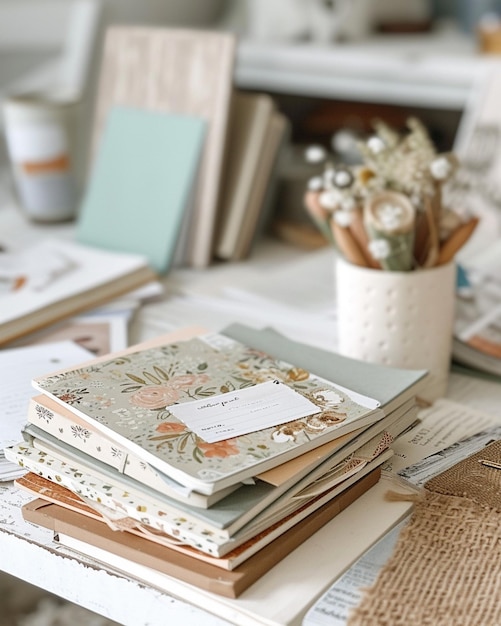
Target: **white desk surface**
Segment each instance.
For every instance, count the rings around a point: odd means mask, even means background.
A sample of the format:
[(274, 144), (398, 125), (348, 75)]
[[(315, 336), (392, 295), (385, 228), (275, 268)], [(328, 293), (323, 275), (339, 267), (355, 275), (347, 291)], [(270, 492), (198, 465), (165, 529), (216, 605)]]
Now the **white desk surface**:
[[(6, 572), (128, 626), (159, 626), (165, 623), (204, 626), (229, 623), (243, 625), (300, 625), (306, 610), (343, 570), (408, 511), (409, 503), (383, 501), (385, 483), (381, 482), (314, 535), (235, 600), (230, 600), (202, 591), (173, 579), (169, 593), (160, 592), (115, 572), (104, 569), (95, 562), (79, 559), (52, 543), (52, 533), (23, 521), (19, 506), (32, 498), (14, 488), (11, 483), (0, 483), (0, 568)], [(331, 310), (334, 292), (331, 250), (308, 253), (274, 242), (263, 242), (247, 263), (217, 265), (206, 271), (174, 270), (165, 281), (166, 293), (162, 301), (144, 305), (136, 315), (131, 328), (131, 342), (139, 341), (181, 326), (200, 324), (218, 331), (236, 320), (259, 327), (269, 325), (299, 340), (331, 348), (335, 347), (335, 320)], [(36, 226), (27, 222), (0, 185), (0, 245), (12, 245), (55, 234), (64, 237), (72, 237), (72, 225)], [(501, 385), (455, 376), (451, 376), (450, 397), (490, 412), (501, 405)]]

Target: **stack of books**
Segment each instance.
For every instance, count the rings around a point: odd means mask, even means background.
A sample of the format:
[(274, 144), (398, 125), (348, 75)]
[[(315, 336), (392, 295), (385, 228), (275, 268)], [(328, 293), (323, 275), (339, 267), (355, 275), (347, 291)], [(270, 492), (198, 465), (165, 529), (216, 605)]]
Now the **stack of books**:
[(258, 330), (235, 324), (218, 334), (191, 327), (32, 381), (39, 394), (31, 400), (23, 442), (5, 449), (5, 457), (28, 470), (16, 483), (37, 497), (22, 510), (27, 520), (53, 529), (58, 542), (159, 588), (168, 590), (171, 577), (227, 597), (235, 597), (328, 521), (378, 481), (381, 464), (391, 456), (391, 442), (416, 421), (416, 396), (427, 375), (425, 371), (401, 370), (360, 362), (293, 341), (271, 330)]
[(154, 270), (163, 274), (173, 266), (207, 267), (216, 259), (230, 261), (246, 258), (272, 207), (279, 156), (288, 136), (289, 123), (268, 94), (239, 91), (233, 81), (236, 44), (235, 35), (213, 31), (135, 26), (112, 26), (106, 32), (94, 113), (91, 175), (79, 212), (76, 236), (79, 242), (111, 250), (140, 253), (146, 256)]

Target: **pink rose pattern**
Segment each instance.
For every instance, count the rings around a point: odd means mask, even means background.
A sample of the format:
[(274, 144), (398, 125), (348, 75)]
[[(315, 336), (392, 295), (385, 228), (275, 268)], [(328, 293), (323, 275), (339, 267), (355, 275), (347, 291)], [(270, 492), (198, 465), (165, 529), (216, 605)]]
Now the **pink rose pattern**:
[[(68, 375), (56, 375), (46, 379), (44, 387), (68, 403), (81, 408), (92, 418), (108, 426), (152, 454), (195, 475), (202, 470), (217, 475), (253, 464), (255, 460), (267, 458), (315, 437), (323, 431), (345, 420), (365, 413), (366, 409), (350, 399), (341, 406), (322, 406), (316, 402), (322, 412), (314, 416), (226, 441), (209, 444), (189, 430), (172, 415), (167, 407), (175, 403), (201, 399), (245, 388), (275, 378), (281, 380), (316, 403), (315, 396), (325, 388), (323, 383), (314, 378), (304, 369), (290, 366), (263, 353), (235, 343), (230, 349), (214, 350), (202, 340), (197, 339), (138, 353), (75, 370)], [(106, 389), (113, 405), (103, 406), (102, 389)]]
[(129, 398), (130, 403), (138, 407), (149, 409), (157, 409), (164, 408), (169, 405), (175, 403), (179, 398), (179, 392), (175, 387), (169, 386), (156, 386), (152, 385), (140, 389)]

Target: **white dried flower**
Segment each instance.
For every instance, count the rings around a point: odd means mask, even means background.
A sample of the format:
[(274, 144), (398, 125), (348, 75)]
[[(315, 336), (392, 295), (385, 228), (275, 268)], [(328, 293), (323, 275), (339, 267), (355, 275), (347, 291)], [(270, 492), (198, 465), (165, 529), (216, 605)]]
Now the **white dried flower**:
[(384, 150), (386, 146), (384, 142), (379, 136), (373, 136), (368, 139), (367, 144), (368, 149), (374, 154), (379, 154)]
[(379, 205), (376, 210), (378, 219), (384, 229), (395, 230), (399, 228), (403, 221), (407, 217), (407, 213), (399, 206), (390, 202), (384, 202)]
[(320, 193), (318, 200), (321, 206), (326, 209), (332, 211), (338, 207), (341, 199), (339, 192), (335, 190), (330, 190)]
[(308, 147), (305, 151), (305, 158), (308, 163), (319, 163), (323, 161), (327, 157), (327, 152), (323, 146), (317, 145), (313, 145)]
[(348, 187), (352, 185), (354, 179), (353, 175), (349, 171), (345, 169), (341, 169), (334, 173), (334, 183), (337, 187), (342, 188)]
[(335, 173), (335, 169), (331, 166), (327, 166), (323, 174), (324, 183), (325, 187), (330, 187), (334, 185)]
[(387, 259), (390, 255), (391, 251), (390, 245), (388, 241), (384, 239), (375, 239), (369, 242), (368, 247), (369, 251), (374, 259), (379, 260)]
[(308, 184), (307, 186), (310, 191), (319, 191), (324, 188), (323, 187), (323, 181), (322, 177), (318, 176), (309, 179)]
[(358, 139), (355, 133), (347, 129), (341, 129), (334, 134), (331, 139), (331, 145), (333, 150), (341, 154), (353, 153), (358, 151), (357, 144)]
[(412, 194), (408, 197), (413, 206), (419, 211), (423, 211), (424, 209), (422, 198), (419, 194)]
[(430, 171), (433, 178), (437, 180), (444, 180), (448, 178), (451, 174), (453, 168), (451, 162), (444, 156), (440, 156), (433, 160), (430, 165)]
[(348, 227), (352, 223), (354, 216), (353, 212), (350, 212), (342, 210), (339, 210), (334, 213), (334, 221), (340, 226), (344, 228)]
[(354, 197), (350, 195), (349, 195), (342, 197), (340, 204), (340, 208), (344, 210), (345, 211), (354, 211), (357, 207), (357, 203)]

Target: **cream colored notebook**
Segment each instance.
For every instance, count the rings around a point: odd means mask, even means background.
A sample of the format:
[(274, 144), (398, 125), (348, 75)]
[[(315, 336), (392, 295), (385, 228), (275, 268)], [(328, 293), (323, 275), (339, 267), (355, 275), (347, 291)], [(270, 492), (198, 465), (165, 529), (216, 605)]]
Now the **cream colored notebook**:
[(230, 34), (197, 30), (148, 27), (113, 26), (106, 33), (96, 104), (94, 127), (94, 153), (98, 148), (101, 135), (109, 110), (116, 105), (200, 117), (206, 121), (207, 129), (196, 188), (187, 224), (182, 229), (182, 255), (176, 254), (176, 259), (186, 265), (203, 267), (209, 264), (212, 256), (214, 228), (218, 204), (231, 100), (235, 49), (235, 38)]
[(249, 255), (259, 221), (262, 213), (265, 209), (267, 191), (274, 175), (276, 159), (284, 136), (287, 130), (288, 121), (283, 114), (276, 111), (271, 116), (266, 134), (266, 142), (259, 163), (245, 213), (231, 257), (233, 261), (244, 259)]
[(273, 100), (269, 95), (236, 92), (234, 96), (227, 152), (227, 159), (217, 232), (215, 250), (215, 255), (222, 259), (231, 259), (248, 209), (249, 200), (266, 146), (270, 121), (274, 108)]

